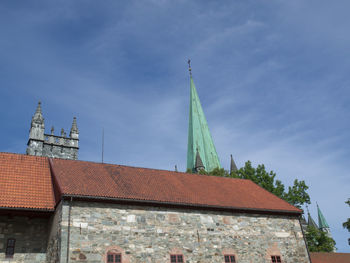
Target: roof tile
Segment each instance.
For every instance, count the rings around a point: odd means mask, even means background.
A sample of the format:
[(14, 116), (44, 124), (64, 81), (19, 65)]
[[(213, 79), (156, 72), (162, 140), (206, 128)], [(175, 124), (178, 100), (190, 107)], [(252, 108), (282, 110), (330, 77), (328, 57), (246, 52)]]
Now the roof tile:
[(58, 159), (51, 159), (53, 171), (59, 187), (63, 195), (74, 195), (95, 197), (116, 198), (131, 200), (139, 200), (200, 206), (208, 206), (241, 209), (282, 211), (300, 214), (302, 211), (279, 198), (249, 180), (218, 177), (161, 170), (89, 162)]
[(316, 252), (311, 252), (310, 255), (312, 263), (350, 263), (350, 253), (338, 253)]
[(23, 208), (49, 210), (54, 210), (55, 204), (49, 164), (47, 159), (48, 158), (8, 153), (0, 153), (0, 207), (15, 208)]

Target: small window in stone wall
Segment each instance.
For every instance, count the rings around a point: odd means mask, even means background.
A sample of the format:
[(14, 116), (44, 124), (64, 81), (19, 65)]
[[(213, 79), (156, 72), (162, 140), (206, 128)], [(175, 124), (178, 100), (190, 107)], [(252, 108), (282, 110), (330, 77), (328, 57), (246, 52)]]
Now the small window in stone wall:
[(107, 255), (107, 263), (120, 263), (122, 262), (122, 258), (121, 254), (114, 253), (108, 252)]
[(274, 263), (281, 263), (282, 261), (281, 262), (281, 257), (279, 256), (271, 256), (271, 262)]
[(233, 255), (224, 255), (225, 263), (235, 263), (236, 261), (235, 260), (235, 256)]
[(173, 263), (181, 263), (185, 262), (183, 260), (183, 255), (170, 255), (170, 262)]
[(7, 245), (5, 253), (6, 258), (12, 258), (14, 254), (15, 248), (15, 244), (16, 240), (12, 238), (11, 238), (7, 240)]

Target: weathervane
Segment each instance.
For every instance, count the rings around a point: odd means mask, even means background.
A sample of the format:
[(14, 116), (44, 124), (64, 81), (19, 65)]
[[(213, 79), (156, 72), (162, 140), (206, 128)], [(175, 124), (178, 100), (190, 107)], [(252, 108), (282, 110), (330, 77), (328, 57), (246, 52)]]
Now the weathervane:
[(191, 65), (191, 61), (189, 58), (188, 61), (189, 69), (190, 77), (192, 77), (192, 72)]

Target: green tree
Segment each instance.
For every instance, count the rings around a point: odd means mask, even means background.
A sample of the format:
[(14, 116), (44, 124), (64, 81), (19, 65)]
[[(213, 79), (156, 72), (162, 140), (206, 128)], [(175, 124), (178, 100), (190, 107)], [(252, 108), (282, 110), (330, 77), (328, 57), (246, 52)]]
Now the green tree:
[(305, 237), (307, 242), (309, 251), (312, 252), (333, 252), (335, 248), (336, 243), (332, 238), (328, 237), (326, 233), (313, 226), (308, 226), (307, 228)]
[(235, 178), (249, 179), (265, 189), (295, 206), (300, 208), (304, 203), (310, 204), (310, 197), (307, 192), (308, 187), (304, 181), (299, 181), (295, 178), (293, 186), (289, 187), (287, 193), (285, 190), (285, 186), (281, 181), (276, 179), (276, 175), (273, 171), (267, 172), (263, 164), (258, 165), (256, 169), (253, 167), (250, 161), (246, 161), (245, 166), (234, 172), (229, 175)]
[[(350, 218), (348, 218), (346, 222), (343, 223), (343, 227), (346, 228), (350, 233)], [(349, 197), (348, 201), (344, 202), (350, 206), (350, 199)], [(348, 240), (348, 244), (350, 245), (350, 237)]]

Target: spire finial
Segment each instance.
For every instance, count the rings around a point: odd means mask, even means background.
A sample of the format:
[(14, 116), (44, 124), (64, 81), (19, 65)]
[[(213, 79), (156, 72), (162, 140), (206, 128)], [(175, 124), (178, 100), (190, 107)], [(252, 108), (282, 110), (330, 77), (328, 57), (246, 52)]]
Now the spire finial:
[(38, 105), (36, 109), (36, 113), (42, 114), (41, 107), (41, 102), (39, 99), (38, 104)]
[(42, 115), (41, 102), (42, 101), (39, 101), (35, 112), (32, 118), (32, 126), (35, 123), (39, 124), (43, 124), (44, 123), (44, 119)]
[(189, 71), (190, 77), (192, 77), (192, 72), (191, 65), (191, 61), (192, 60), (188, 59)]

